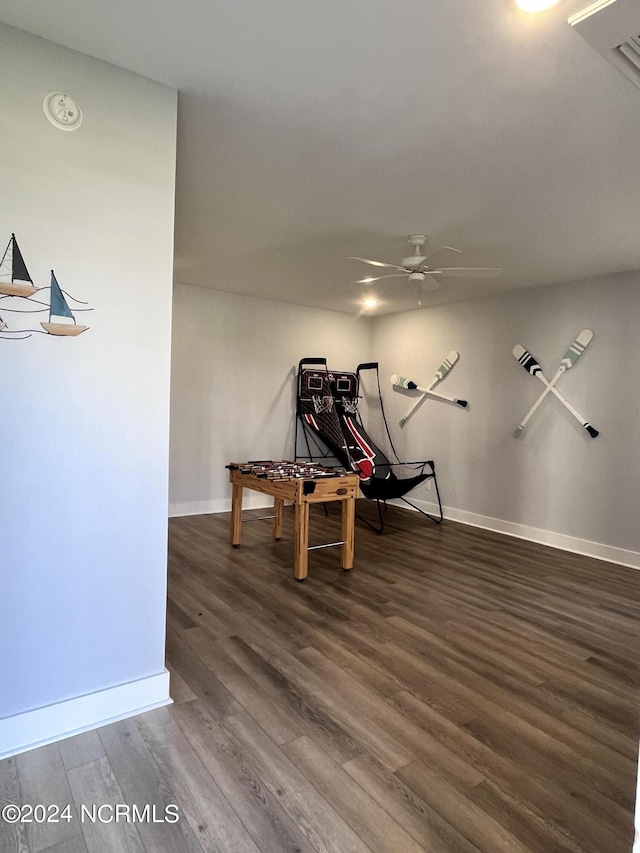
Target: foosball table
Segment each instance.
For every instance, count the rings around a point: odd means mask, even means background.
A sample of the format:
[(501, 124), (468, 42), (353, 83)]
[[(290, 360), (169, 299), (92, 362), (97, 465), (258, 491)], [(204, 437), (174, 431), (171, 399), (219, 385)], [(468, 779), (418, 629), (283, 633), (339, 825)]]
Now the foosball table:
[[(308, 551), (337, 545), (341, 547), (341, 567), (346, 570), (353, 568), (354, 552), (355, 501), (358, 491), (358, 476), (343, 469), (330, 468), (313, 464), (269, 460), (229, 464), (232, 499), (230, 542), (235, 547), (240, 546), (241, 536), (243, 488), (247, 488), (274, 497), (274, 508), (272, 534), (275, 539), (282, 538), (284, 501), (292, 502), (295, 507), (295, 530), (294, 577), (301, 582), (308, 575)], [(337, 501), (342, 503), (341, 541), (309, 546), (309, 509), (311, 504), (323, 503)]]

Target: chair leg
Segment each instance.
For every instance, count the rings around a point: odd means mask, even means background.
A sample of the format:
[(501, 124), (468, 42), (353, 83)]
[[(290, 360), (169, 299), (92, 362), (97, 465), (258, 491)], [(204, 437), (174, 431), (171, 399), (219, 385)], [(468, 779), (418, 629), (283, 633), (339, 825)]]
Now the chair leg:
[(441, 524), (444, 520), (441, 500), (435, 469), (432, 463), (431, 467), (432, 469), (432, 476), (438, 503), (439, 517), (437, 517), (421, 509), (405, 497), (400, 498), (402, 500), (414, 509), (427, 517), (436, 524)]

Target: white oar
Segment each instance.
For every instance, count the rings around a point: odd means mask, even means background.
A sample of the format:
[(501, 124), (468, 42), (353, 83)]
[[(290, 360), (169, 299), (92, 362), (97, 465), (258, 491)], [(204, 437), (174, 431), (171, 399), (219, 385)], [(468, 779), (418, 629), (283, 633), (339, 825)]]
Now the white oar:
[(391, 381), (394, 386), (410, 390), (418, 390), (423, 394), (413, 405), (404, 417), (399, 421), (401, 428), (424, 401), (427, 396), (434, 396), (457, 404), (463, 407), (467, 407), (467, 401), (445, 395), (432, 389), (440, 382), (458, 360), (459, 354), (455, 351), (451, 351), (441, 364), (438, 369), (431, 383), (428, 387), (419, 386), (413, 381), (401, 376), (395, 375), (391, 376)]
[(564, 372), (566, 372), (566, 365), (562, 364), (553, 378), (547, 385), (546, 389), (540, 396), (536, 402), (512, 434), (514, 438), (519, 438), (526, 425), (545, 398), (552, 391), (554, 386)]
[[(529, 351), (526, 350), (523, 346), (518, 344), (513, 349), (513, 355), (523, 366), (526, 370), (540, 380), (545, 386), (549, 387), (550, 383), (546, 378), (539, 364)], [(578, 421), (591, 437), (596, 437), (600, 434), (568, 401), (554, 385), (550, 390), (556, 397)]]
[[(561, 364), (556, 374), (549, 383), (545, 381), (546, 387), (544, 391), (519, 425), (513, 433), (514, 438), (519, 437), (530, 419), (547, 395), (553, 391), (555, 385), (564, 372), (572, 367), (578, 360), (593, 337), (593, 332), (590, 330), (583, 330), (577, 337), (566, 352), (561, 362)], [(532, 368), (531, 372), (535, 374), (541, 370), (540, 366), (536, 363)], [(529, 371), (529, 367), (524, 368)]]

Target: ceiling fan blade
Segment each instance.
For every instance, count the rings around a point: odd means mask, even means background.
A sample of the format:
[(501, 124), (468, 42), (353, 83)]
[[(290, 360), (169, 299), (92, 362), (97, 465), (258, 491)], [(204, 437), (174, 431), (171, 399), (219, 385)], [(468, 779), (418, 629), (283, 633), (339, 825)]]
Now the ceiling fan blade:
[(443, 250), (447, 250), (452, 251), (459, 254), (463, 254), (462, 250), (460, 250), (454, 247), (448, 246), (440, 246), (429, 253), (429, 254), (425, 260), (427, 260), (435, 255), (439, 252)]
[(376, 277), (368, 277), (364, 279), (360, 280), (353, 281), (352, 283), (362, 283), (367, 284), (384, 279), (400, 277), (405, 277), (408, 273), (395, 273)]
[(440, 275), (444, 277), (453, 277), (462, 278), (471, 277), (490, 278), (497, 277), (501, 275), (502, 270), (498, 268), (474, 268), (466, 267), (464, 268), (443, 268), (425, 271), (431, 275)]
[(356, 257), (349, 257), (348, 259), (358, 260), (375, 266), (403, 271), (404, 269), (403, 267), (373, 260)]

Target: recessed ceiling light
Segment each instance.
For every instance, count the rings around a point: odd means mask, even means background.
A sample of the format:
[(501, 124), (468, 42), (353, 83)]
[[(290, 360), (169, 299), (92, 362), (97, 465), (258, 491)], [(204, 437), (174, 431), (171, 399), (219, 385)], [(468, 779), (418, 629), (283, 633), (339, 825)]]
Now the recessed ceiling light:
[(370, 298), (366, 298), (363, 302), (364, 307), (368, 308), (372, 308), (376, 306), (378, 304), (376, 299)]
[(540, 12), (548, 9), (557, 4), (559, 0), (516, 0), (517, 6), (523, 11), (531, 13)]

